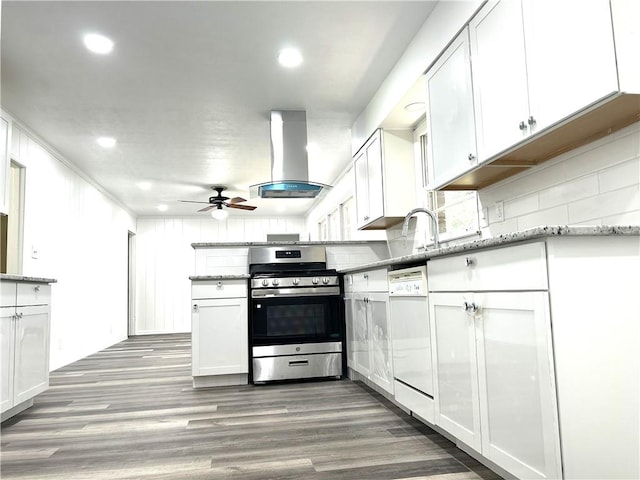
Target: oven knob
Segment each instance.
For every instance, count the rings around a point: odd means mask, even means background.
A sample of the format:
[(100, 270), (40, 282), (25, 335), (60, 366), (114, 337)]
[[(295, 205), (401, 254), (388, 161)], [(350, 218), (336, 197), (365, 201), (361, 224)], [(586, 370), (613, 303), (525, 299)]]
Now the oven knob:
[(269, 281), (267, 279), (263, 279), (262, 281), (262, 285), (266, 287), (267, 286), (269, 285)]
[(298, 278), (293, 278), (292, 281), (293, 285), (298, 285), (300, 283), (300, 279)]
[(272, 285), (277, 286), (279, 283), (278, 279), (273, 279), (272, 281)]
[(322, 280), (322, 283), (326, 285), (327, 284), (329, 283), (329, 279), (328, 277), (324, 277)]
[(315, 285), (319, 283), (319, 279), (318, 277), (314, 277), (313, 279), (312, 277), (312, 283)]

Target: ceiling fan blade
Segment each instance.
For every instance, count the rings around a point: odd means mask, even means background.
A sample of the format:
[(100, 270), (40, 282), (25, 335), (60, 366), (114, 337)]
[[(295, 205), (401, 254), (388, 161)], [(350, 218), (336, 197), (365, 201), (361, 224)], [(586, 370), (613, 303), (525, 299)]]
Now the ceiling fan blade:
[[(203, 208), (197, 211), (198, 212), (206, 212), (216, 207), (216, 205), (210, 205), (208, 206)], [(205, 202), (201, 202), (199, 203), (203, 203)]]
[(179, 202), (186, 203), (196, 203), (209, 204), (209, 202), (195, 201), (182, 200), (178, 200)]
[(230, 199), (228, 203), (230, 204), (234, 204), (244, 202), (247, 200), (241, 197), (234, 197)]
[(240, 209), (247, 210), (251, 211), (256, 209), (258, 207), (254, 206), (247, 205), (233, 204), (227, 204), (226, 206), (230, 208)]

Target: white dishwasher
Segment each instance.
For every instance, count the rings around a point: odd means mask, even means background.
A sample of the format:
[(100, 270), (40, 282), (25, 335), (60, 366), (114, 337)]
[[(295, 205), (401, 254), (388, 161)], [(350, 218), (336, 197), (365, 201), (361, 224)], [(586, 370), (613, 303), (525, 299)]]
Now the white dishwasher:
[(433, 378), (430, 328), (427, 289), (426, 266), (419, 266), (388, 272), (389, 296), (389, 304), (394, 372), (394, 388), (396, 401), (417, 416), (432, 423), (434, 422)]

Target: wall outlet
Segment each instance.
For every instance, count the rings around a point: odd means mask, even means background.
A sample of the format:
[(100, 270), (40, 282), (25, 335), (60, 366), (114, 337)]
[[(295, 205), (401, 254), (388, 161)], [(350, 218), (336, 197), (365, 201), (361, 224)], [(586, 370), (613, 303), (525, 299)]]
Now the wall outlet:
[(500, 222), (504, 221), (504, 202), (502, 201), (498, 201), (496, 202), (495, 203), (495, 213), (497, 221), (501, 221)]

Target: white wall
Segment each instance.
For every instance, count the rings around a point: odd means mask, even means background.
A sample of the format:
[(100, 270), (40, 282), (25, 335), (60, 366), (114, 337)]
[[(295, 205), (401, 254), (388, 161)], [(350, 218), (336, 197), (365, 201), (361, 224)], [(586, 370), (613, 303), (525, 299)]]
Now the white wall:
[[(50, 368), (53, 370), (127, 338), (127, 263), (128, 231), (135, 231), (135, 218), (126, 210), (99, 190), (79, 172), (23, 128), (17, 128), (14, 122), (11, 157), (26, 168), (23, 257), (22, 275), (53, 278), (58, 280), (52, 287), (51, 326), (51, 349)], [(38, 258), (31, 258), (34, 247), (38, 253)]]
[(136, 241), (136, 292), (134, 334), (189, 332), (191, 328), (190, 306), (191, 298), (189, 277), (196, 274), (195, 253), (191, 243), (235, 242), (266, 241), (266, 233), (299, 233), (306, 237), (306, 228), (302, 217), (230, 217), (224, 221), (216, 221), (206, 214), (198, 217), (142, 217), (138, 219)]
[[(487, 223), (482, 235), (492, 236), (542, 225), (558, 224), (563, 225), (595, 224), (616, 225), (640, 224), (640, 123), (636, 123), (615, 133), (567, 153), (539, 166), (479, 191), (481, 213)], [(495, 212), (496, 201), (504, 201), (504, 221), (498, 221)]]

